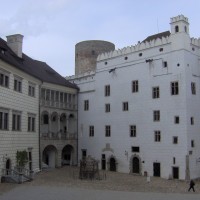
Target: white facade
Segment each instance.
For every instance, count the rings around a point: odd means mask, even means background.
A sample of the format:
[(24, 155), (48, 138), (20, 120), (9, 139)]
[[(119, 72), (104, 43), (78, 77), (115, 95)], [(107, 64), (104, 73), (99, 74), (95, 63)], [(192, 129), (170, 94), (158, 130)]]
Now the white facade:
[[(39, 104), (39, 87), (40, 81), (37, 79), (8, 64), (1, 60), (0, 61), (0, 74), (1, 78), (0, 95), (0, 138), (1, 136), (0, 145), (1, 149), (0, 154), (0, 178), (2, 174), (2, 169), (13, 169), (17, 165), (16, 160), (16, 155), (17, 151), (25, 151), (29, 152), (29, 158), (30, 166), (28, 162), (26, 168), (34, 171), (39, 169)], [(28, 127), (28, 118), (34, 119), (33, 126)], [(29, 93), (29, 86), (34, 87), (34, 94), (32, 97)], [(15, 80), (19, 80), (21, 83), (21, 90), (20, 87), (15, 88)], [(5, 85), (5, 76), (7, 76), (8, 85)], [(6, 112), (7, 114), (8, 117), (6, 117)]]
[[(190, 38), (188, 19), (182, 15), (171, 18), (171, 34), (160, 37), (157, 35), (151, 40), (147, 40), (134, 46), (132, 46), (99, 55), (97, 59), (96, 71), (69, 78), (80, 87), (78, 102), (79, 160), (83, 156), (90, 155), (100, 161), (100, 168), (127, 173), (147, 174), (151, 176), (160, 176), (164, 178), (170, 178), (187, 179), (200, 177), (200, 123), (200, 75), (200, 39)], [(105, 108), (106, 104), (110, 104), (110, 112), (105, 112)], [(106, 86), (110, 88), (110, 94), (105, 95)], [(111, 136), (106, 136), (106, 125), (107, 127), (107, 134)], [(132, 134), (129, 128), (133, 129)]]

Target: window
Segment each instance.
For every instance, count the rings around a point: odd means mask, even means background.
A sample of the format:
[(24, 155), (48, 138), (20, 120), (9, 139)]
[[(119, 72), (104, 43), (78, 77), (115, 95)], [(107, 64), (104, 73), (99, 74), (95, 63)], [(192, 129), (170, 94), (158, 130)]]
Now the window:
[(191, 147), (194, 147), (195, 146), (194, 141), (195, 140), (191, 140)]
[(140, 57), (144, 54), (141, 53), (139, 53), (139, 57)]
[(176, 159), (177, 158), (173, 157), (173, 164), (176, 164)]
[(111, 135), (111, 126), (110, 125), (106, 125), (105, 128), (105, 135), (106, 137), (110, 137)]
[(35, 132), (35, 120), (36, 122), (35, 117), (37, 115), (34, 114), (28, 114), (28, 131), (31, 132)]
[(84, 110), (87, 111), (89, 110), (89, 100), (85, 100), (84, 103)]
[(13, 111), (12, 120), (12, 130), (16, 131), (20, 131), (21, 129), (21, 112), (19, 111)]
[(135, 93), (139, 91), (139, 84), (138, 80), (134, 80), (133, 82), (132, 80), (132, 92)]
[(136, 137), (136, 125), (130, 125), (130, 137)]
[(124, 102), (123, 101), (122, 106), (123, 111), (128, 111), (128, 102)]
[(22, 92), (22, 79), (20, 78), (16, 78), (15, 76), (14, 81), (14, 90), (18, 92)]
[(159, 87), (153, 87), (152, 90), (152, 98), (155, 99), (160, 97)]
[(179, 86), (177, 81), (175, 82), (171, 82), (171, 95), (178, 95), (179, 93)]
[(43, 117), (43, 124), (49, 124), (49, 119), (48, 114), (44, 114)]
[(176, 33), (179, 32), (179, 26), (175, 26), (175, 31)]
[(35, 97), (35, 85), (30, 83), (29, 82), (29, 86), (28, 95), (32, 97)]
[(132, 152), (140, 152), (140, 148), (136, 146), (132, 146)]
[(5, 109), (0, 109), (0, 130), (8, 130), (8, 115), (9, 111)]
[(195, 82), (191, 82), (191, 91), (194, 96), (196, 93), (196, 86)]
[(0, 72), (0, 86), (7, 87), (8, 89), (9, 85), (9, 75), (7, 74), (2, 73), (4, 72)]
[(110, 96), (110, 85), (106, 85), (105, 88), (105, 96)]
[(105, 104), (105, 112), (110, 112), (110, 104)]
[(94, 137), (94, 126), (89, 126), (89, 137)]
[(154, 131), (154, 141), (156, 142), (160, 142), (161, 140), (161, 132), (157, 130), (158, 131)]
[(160, 48), (159, 51), (162, 52), (163, 50), (163, 48)]
[(175, 124), (179, 124), (180, 123), (179, 116), (175, 116), (174, 118), (174, 122)]
[(165, 61), (164, 60), (163, 65), (164, 68), (168, 66), (167, 61)]
[(160, 111), (159, 110), (155, 110), (154, 112), (153, 110), (153, 117), (154, 121), (160, 121)]
[(190, 118), (191, 124), (192, 125), (194, 125), (194, 117), (192, 117)]
[(178, 138), (179, 137), (175, 136), (173, 138), (173, 144), (178, 144)]

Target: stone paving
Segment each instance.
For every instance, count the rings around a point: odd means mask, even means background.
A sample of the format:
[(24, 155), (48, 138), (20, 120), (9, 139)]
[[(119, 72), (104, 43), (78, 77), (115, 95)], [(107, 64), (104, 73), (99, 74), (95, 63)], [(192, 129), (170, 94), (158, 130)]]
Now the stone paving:
[[(17, 188), (26, 186), (28, 188), (33, 187), (31, 188), (38, 187), (49, 187), (53, 188), (54, 187), (78, 189), (96, 190), (113, 191), (137, 192), (166, 193), (179, 193), (184, 194), (182, 193), (189, 194), (187, 193), (189, 183), (185, 181), (173, 180), (167, 180), (155, 177), (151, 177), (150, 183), (148, 182), (146, 177), (129, 174), (120, 173), (116, 172), (100, 171), (101, 180), (80, 180), (78, 177), (78, 167), (64, 167), (58, 169), (43, 171), (35, 175), (34, 181), (25, 183), (20, 185), (18, 184), (0, 184), (0, 195), (7, 192)], [(200, 182), (196, 181), (195, 187), (196, 193), (190, 192), (190, 194), (200, 194)]]

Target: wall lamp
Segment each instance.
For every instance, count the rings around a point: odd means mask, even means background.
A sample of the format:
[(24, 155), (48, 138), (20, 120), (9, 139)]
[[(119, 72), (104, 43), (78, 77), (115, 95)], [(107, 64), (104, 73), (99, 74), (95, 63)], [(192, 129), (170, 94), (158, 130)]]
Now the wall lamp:
[(152, 62), (154, 60), (152, 59), (148, 59), (147, 58), (146, 63)]

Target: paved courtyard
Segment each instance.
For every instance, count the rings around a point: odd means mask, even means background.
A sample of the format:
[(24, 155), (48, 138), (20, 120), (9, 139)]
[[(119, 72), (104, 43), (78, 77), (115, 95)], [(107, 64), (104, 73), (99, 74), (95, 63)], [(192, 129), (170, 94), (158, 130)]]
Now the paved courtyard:
[(74, 200), (83, 200), (89, 198), (93, 200), (108, 199), (114, 199), (116, 200), (121, 199), (126, 200), (136, 198), (139, 200), (142, 199), (179, 199), (183, 200), (186, 199), (200, 199), (200, 182), (196, 182), (195, 188), (197, 192), (187, 192), (188, 186), (188, 182), (175, 180), (165, 180), (160, 178), (152, 177), (150, 182), (148, 184), (146, 177), (138, 176), (127, 174), (112, 172), (105, 172), (101, 171), (100, 176), (102, 180), (78, 180), (78, 168), (72, 167), (63, 167), (63, 168), (41, 172), (35, 176), (34, 181), (25, 183), (20, 185), (18, 184), (0, 184), (0, 200), (23, 200), (27, 199), (31, 200), (37, 198), (37, 200), (46, 200), (44, 199), (53, 200), (61, 200), (65, 199)]

